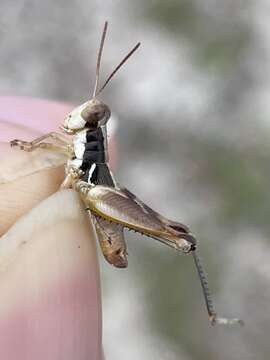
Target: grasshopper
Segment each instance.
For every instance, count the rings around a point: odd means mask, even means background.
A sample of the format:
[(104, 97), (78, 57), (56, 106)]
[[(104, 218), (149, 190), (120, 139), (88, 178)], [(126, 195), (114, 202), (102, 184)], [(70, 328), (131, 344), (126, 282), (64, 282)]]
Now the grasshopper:
[[(127, 248), (124, 236), (124, 228), (132, 230), (157, 240), (182, 253), (192, 255), (199, 277), (209, 317), (211, 324), (243, 324), (242, 320), (234, 318), (230, 319), (218, 316), (214, 308), (210, 293), (206, 276), (197, 252), (197, 242), (187, 226), (178, 222), (170, 220), (153, 210), (128, 190), (117, 183), (108, 165), (108, 153), (106, 125), (111, 115), (110, 108), (97, 98), (118, 70), (132, 55), (141, 44), (137, 43), (112, 72), (103, 85), (99, 88), (99, 81), (101, 58), (108, 25), (106, 21), (103, 30), (97, 58), (95, 84), (92, 98), (74, 109), (66, 118), (60, 128), (64, 133), (51, 132), (29, 142), (16, 139), (11, 141), (10, 145), (25, 151), (34, 151), (38, 149), (42, 149), (63, 154), (68, 158), (65, 167), (66, 176), (60, 188), (66, 189), (71, 188), (78, 192), (94, 224), (99, 242), (105, 258), (109, 263), (119, 268), (126, 268), (128, 264), (127, 255)], [(71, 139), (63, 134), (70, 135)], [(49, 140), (53, 142), (44, 141)]]

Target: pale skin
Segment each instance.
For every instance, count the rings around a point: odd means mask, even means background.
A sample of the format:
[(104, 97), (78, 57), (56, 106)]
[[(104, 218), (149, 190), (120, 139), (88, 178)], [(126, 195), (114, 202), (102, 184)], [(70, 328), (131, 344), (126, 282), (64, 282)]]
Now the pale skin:
[[(99, 278), (94, 237), (83, 207), (77, 214), (79, 207), (75, 207), (73, 212), (71, 204), (76, 204), (76, 194), (72, 191), (58, 193), (44, 202), (42, 201), (58, 190), (64, 176), (63, 167), (42, 170), (6, 184), (0, 184), (0, 214), (1, 218), (0, 231), (2, 236), (0, 244), (0, 289), (2, 296), (0, 311), (0, 358), (33, 360), (37, 357), (41, 360), (50, 358), (57, 359), (84, 359), (91, 353), (90, 359), (100, 360), (102, 356), (101, 341), (101, 320)], [(62, 119), (53, 119), (52, 113), (59, 113), (59, 108), (63, 109), (63, 117), (71, 108), (51, 103), (24, 99), (23, 103), (16, 99), (10, 99), (16, 109), (16, 118), (12, 117), (10, 124), (0, 122), (2, 140), (10, 140), (10, 137), (31, 139), (37, 137), (36, 110), (39, 115), (39, 120), (43, 127), (40, 131), (44, 132), (44, 123), (48, 121), (48, 129), (53, 129), (51, 121), (55, 121), (55, 129)], [(15, 150), (8, 145), (2, 144), (0, 148), (1, 173), (12, 166), (12, 161), (17, 164), (32, 154)], [(0, 99), (0, 116), (6, 120), (10, 116), (9, 109), (4, 109), (8, 99)], [(87, 309), (87, 321), (80, 322), (81, 314), (73, 309)], [(57, 335), (52, 331), (45, 330), (49, 320), (54, 318), (54, 324), (51, 328), (57, 330)], [(49, 216), (48, 211), (59, 208), (59, 216)], [(68, 345), (59, 352), (59, 345), (64, 343)], [(24, 330), (26, 323), (23, 318), (27, 319), (27, 334)], [(3, 139), (4, 133), (8, 134), (9, 138)], [(58, 139), (60, 146), (67, 146), (62, 142)], [(75, 232), (78, 243), (74, 244)], [(46, 219), (46, 228), (44, 224), (41, 219)], [(22, 104), (22, 114), (20, 114), (20, 104)], [(78, 318), (78, 326), (73, 321)], [(23, 117), (27, 111), (27, 120)], [(50, 119), (45, 118), (50, 113)], [(47, 141), (44, 137), (40, 141)], [(24, 129), (19, 125), (23, 123)], [(34, 222), (36, 227), (32, 229)], [(41, 224), (37, 223), (40, 218)], [(66, 309), (63, 314), (62, 308)]]

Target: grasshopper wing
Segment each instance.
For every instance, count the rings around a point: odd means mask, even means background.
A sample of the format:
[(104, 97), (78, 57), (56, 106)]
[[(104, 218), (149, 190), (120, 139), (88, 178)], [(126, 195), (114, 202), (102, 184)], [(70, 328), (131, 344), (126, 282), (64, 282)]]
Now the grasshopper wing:
[(137, 231), (145, 235), (156, 239), (176, 249), (188, 252), (195, 249), (196, 240), (190, 233), (187, 227), (177, 222), (171, 221), (156, 212), (146, 205), (128, 190), (124, 188), (120, 188), (118, 189), (106, 186), (97, 185), (90, 188), (86, 193), (82, 195), (86, 204), (93, 213), (108, 221), (111, 221), (129, 229)]
[(67, 156), (64, 154), (54, 152), (50, 152), (42, 149), (35, 150), (34, 152), (26, 152), (15, 149), (11, 149), (9, 144), (7, 143), (0, 142), (0, 149), (1, 153), (6, 155), (6, 157), (0, 159), (1, 168), (0, 179), (0, 184), (7, 183), (16, 180), (20, 178), (40, 171), (46, 169), (55, 168), (65, 164), (67, 160)]

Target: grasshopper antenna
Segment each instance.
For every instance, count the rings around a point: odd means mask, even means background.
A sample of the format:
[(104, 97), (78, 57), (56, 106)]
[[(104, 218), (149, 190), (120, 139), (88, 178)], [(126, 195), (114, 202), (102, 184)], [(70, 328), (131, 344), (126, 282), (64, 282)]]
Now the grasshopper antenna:
[(100, 68), (102, 53), (104, 45), (104, 43), (107, 31), (108, 23), (108, 21), (105, 21), (104, 27), (103, 30), (100, 44), (97, 61), (96, 68), (96, 76), (94, 89), (93, 96), (94, 98), (96, 95), (99, 83), (99, 78)]
[(140, 42), (135, 45), (135, 46), (124, 58), (113, 71), (109, 76), (102, 87), (101, 88), (98, 92), (97, 95), (100, 94), (109, 82), (111, 79), (120, 68), (132, 55), (138, 48), (140, 46)]
[(212, 325), (218, 324), (229, 325), (239, 324), (243, 326), (244, 322), (240, 319), (234, 318), (230, 319), (218, 316), (214, 308), (214, 306), (208, 283), (207, 277), (202, 265), (201, 260), (196, 251), (193, 251), (192, 253), (195, 264), (202, 288), (205, 302), (208, 314), (211, 324)]

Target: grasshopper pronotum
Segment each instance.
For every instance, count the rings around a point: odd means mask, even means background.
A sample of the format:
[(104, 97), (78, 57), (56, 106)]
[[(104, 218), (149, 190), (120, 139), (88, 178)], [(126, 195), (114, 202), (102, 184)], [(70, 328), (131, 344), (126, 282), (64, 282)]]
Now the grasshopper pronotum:
[[(59, 133), (49, 133), (29, 142), (18, 140), (11, 141), (11, 146), (16, 146), (25, 151), (33, 151), (38, 148), (65, 154), (67, 158), (66, 167), (66, 176), (62, 184), (61, 188), (71, 188), (78, 192), (96, 228), (96, 233), (104, 255), (108, 262), (117, 267), (123, 268), (127, 267), (127, 250), (123, 232), (124, 228), (130, 229), (157, 240), (183, 253), (192, 255), (195, 263), (202, 287), (208, 313), (211, 324), (243, 324), (240, 319), (229, 319), (217, 316), (213, 306), (206, 276), (197, 253), (197, 245), (195, 237), (191, 234), (188, 227), (178, 222), (169, 220), (150, 208), (129, 191), (118, 184), (115, 180), (108, 166), (108, 157), (106, 125), (111, 115), (109, 107), (97, 98), (116, 72), (139, 47), (140, 42), (130, 51), (109, 76), (103, 86), (99, 87), (99, 76), (101, 59), (108, 23), (105, 22), (98, 54), (96, 70), (96, 79), (92, 98), (76, 108), (67, 116), (61, 129), (64, 133), (72, 136), (71, 140)], [(52, 142), (43, 142), (48, 139)]]

